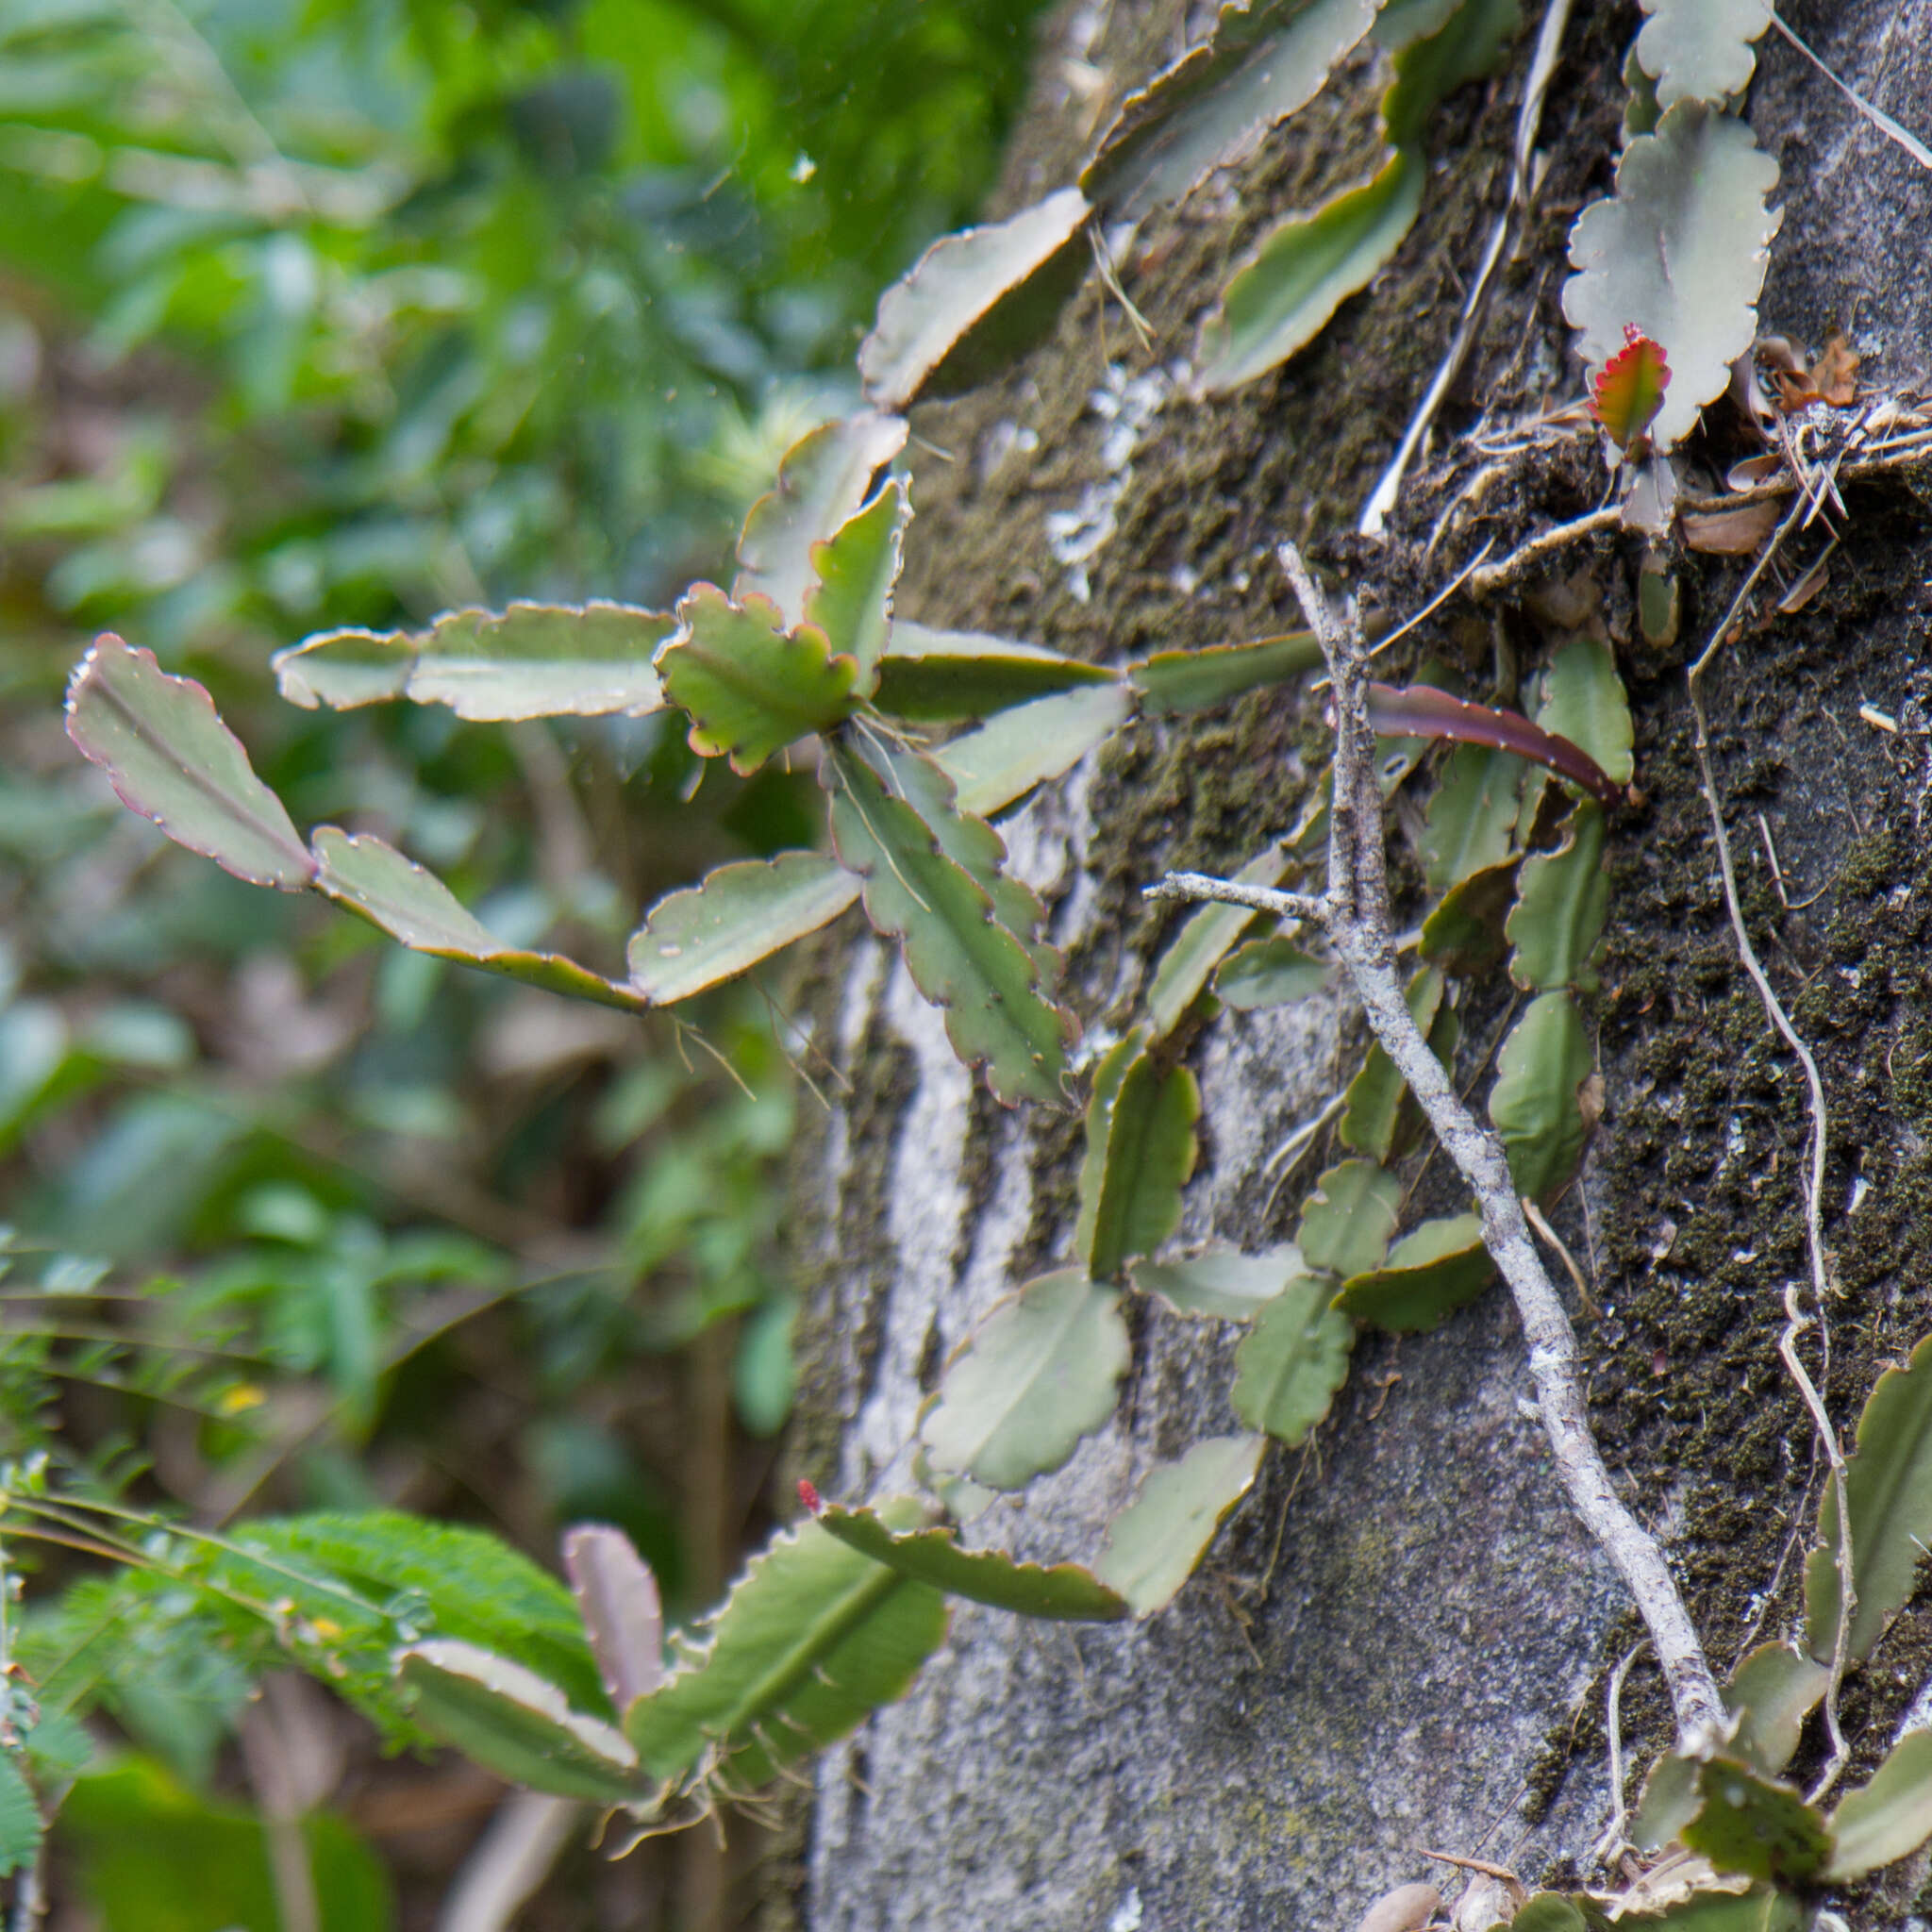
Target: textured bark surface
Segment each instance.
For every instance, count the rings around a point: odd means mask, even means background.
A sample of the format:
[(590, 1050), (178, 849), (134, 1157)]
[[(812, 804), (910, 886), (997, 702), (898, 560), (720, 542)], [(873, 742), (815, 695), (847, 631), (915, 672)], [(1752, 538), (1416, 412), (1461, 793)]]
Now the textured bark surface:
[[(1585, 1871), (1608, 1812), (1603, 1684), (1638, 1632), (1619, 1588), (1566, 1514), (1533, 1413), (1513, 1316), (1498, 1294), (1425, 1339), (1361, 1339), (1350, 1381), (1309, 1455), (1280, 1451), (1174, 1607), (1143, 1626), (1067, 1631), (965, 1606), (910, 1695), (822, 1763), (800, 1917), (815, 1932), (930, 1928), (1350, 1928), (1378, 1892), (1429, 1873), (1418, 1846), (1511, 1861), (1530, 1880)], [(1292, 533), (1381, 605), (1406, 616), (1475, 551), (1594, 507), (1606, 477), (1589, 441), (1456, 499), (1478, 462), (1416, 481), (1384, 547), (1344, 538), (1445, 344), (1505, 186), (1524, 50), (1507, 76), (1455, 97), (1439, 119), (1429, 203), (1391, 270), (1291, 367), (1223, 403), (1190, 402), (1178, 378), (1197, 318), (1254, 230), (1361, 172), (1374, 146), (1375, 71), (1365, 60), (1248, 169), (1143, 232), (1124, 280), (1156, 332), (1152, 354), (1091, 286), (1047, 346), (1000, 386), (917, 415), (916, 520), (900, 608), (925, 621), (1007, 632), (1095, 658), (1259, 635), (1293, 621), (1271, 548)], [(1667, 1536), (1721, 1673), (1750, 1632), (1790, 1624), (1795, 1577), (1778, 1555), (1809, 1519), (1810, 1438), (1774, 1357), (1783, 1280), (1803, 1274), (1803, 1087), (1734, 960), (1688, 741), (1681, 659), (1627, 641), (1635, 557), (1612, 544), (1593, 556), (1637, 710), (1642, 806), (1614, 828), (1612, 929), (1595, 1018), (1607, 1098), (1602, 1132), (1557, 1224), (1593, 1273), (1604, 1319), (1583, 1331), (1596, 1426), (1634, 1501)], [(1857, 491), (1829, 587), (1800, 613), (1753, 627), (1716, 681), (1713, 719), (1748, 917), (1825, 1071), (1834, 1136), (1825, 1217), (1838, 1279), (1831, 1406), (1853, 1419), (1878, 1369), (1932, 1326), (1932, 1000), (1927, 985), (1925, 514), (1907, 487)], [(797, 1157), (794, 1240), (811, 1291), (800, 1463), (831, 1494), (905, 1486), (918, 1409), (944, 1357), (1004, 1292), (1067, 1254), (1078, 1123), (993, 1108), (952, 1059), (940, 1020), (876, 941), (855, 935), (820, 963), (816, 1041), (849, 1081)], [(1295, 821), (1323, 746), (1317, 703), (1289, 688), (1181, 725), (1140, 724), (1004, 826), (1017, 870), (1046, 895), (1092, 1044), (1124, 1025), (1177, 916), (1141, 908), (1137, 889), (1170, 864), (1229, 871)], [(1774, 34), (1763, 42), (1751, 117), (1785, 174), (1765, 322), (1803, 341), (1841, 321), (1884, 385), (1924, 377), (1932, 304), (1932, 182)], [(1270, 1156), (1354, 1071), (1360, 1021), (1339, 995), (1207, 1024), (1189, 1053), (1203, 1086), (1203, 1150), (1178, 1245), (1213, 1237), (1255, 1247), (1291, 1233), (1314, 1167), (1270, 1172)], [(1538, 220), (1438, 438), (1577, 389), (1556, 304), (1566, 223), (1611, 170), (1634, 6), (1578, 8), (1543, 125), (1552, 162)], [(1232, 1427), (1228, 1339), (1145, 1308), (1121, 1410), (1063, 1471), (974, 1526), (1035, 1557), (1089, 1557), (1151, 1462)], [(1044, 37), (1039, 94), (1001, 200), (1016, 207), (1067, 179), (1104, 105), (1175, 48), (1190, 24), (1176, 5), (1068, 9)], [(1932, 97), (1932, 0), (1817, 0), (1786, 15), (1839, 72), (1908, 124)], [(1867, 1760), (1886, 1745), (1932, 1654), (1916, 1610), (1848, 1690), (1846, 1711)], [(1742, 572), (1724, 558), (1684, 559), (1685, 643), (1693, 653)], [(1411, 641), (1484, 676), (1503, 639), (1463, 606)], [(1459, 1073), (1471, 1080), (1506, 1020), (1503, 990), (1474, 991)], [(1665, 1741), (1664, 1701), (1640, 1667), (1624, 1705), (1632, 1750)], [(1900, 1924), (1922, 1873), (1909, 1867), (1857, 1924)], [(1416, 1196), (1420, 1212), (1461, 1207), (1438, 1160)], [(1760, 811), (1785, 876), (1783, 905), (1757, 825)]]

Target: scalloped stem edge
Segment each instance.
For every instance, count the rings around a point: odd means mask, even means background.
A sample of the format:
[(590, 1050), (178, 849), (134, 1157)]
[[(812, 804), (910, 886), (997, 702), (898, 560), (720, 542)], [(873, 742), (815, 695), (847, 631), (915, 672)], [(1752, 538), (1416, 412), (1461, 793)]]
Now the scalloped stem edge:
[[(1536, 1248), (1498, 1138), (1477, 1124), (1413, 1020), (1396, 973), (1385, 868), (1383, 810), (1367, 706), (1367, 655), (1356, 624), (1339, 620), (1291, 543), (1281, 544), (1276, 555), (1324, 652), (1332, 680), (1336, 736), (1327, 891), (1322, 898), (1212, 884), (1207, 895), (1322, 924), (1362, 1001), (1372, 1030), (1407, 1083), (1442, 1145), (1477, 1196), (1486, 1244), (1512, 1291), (1523, 1325), (1541, 1415), (1572, 1507), (1629, 1588), (1655, 1646), (1672, 1699), (1680, 1750), (1703, 1757), (1728, 1736), (1732, 1725), (1692, 1621), (1658, 1544), (1619, 1497), (1594, 1439), (1575, 1370), (1575, 1343), (1569, 1318)], [(1191, 885), (1173, 876), (1155, 891), (1195, 897)]]

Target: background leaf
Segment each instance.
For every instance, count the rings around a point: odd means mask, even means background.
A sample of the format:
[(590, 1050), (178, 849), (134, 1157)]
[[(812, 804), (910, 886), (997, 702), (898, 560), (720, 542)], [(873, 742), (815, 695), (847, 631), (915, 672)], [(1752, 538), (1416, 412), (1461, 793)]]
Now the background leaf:
[(579, 1524), (564, 1533), (562, 1558), (603, 1685), (616, 1711), (624, 1712), (638, 1696), (651, 1694), (662, 1680), (663, 1619), (656, 1577), (623, 1531), (610, 1524)]
[(894, 624), (888, 654), (880, 665), (876, 700), (880, 709), (914, 721), (940, 721), (985, 716), (1079, 686), (1116, 683), (1114, 672), (1037, 647), (974, 633), (940, 630), (910, 623)]
[(1287, 360), (1322, 332), (1344, 300), (1361, 291), (1386, 266), (1411, 228), (1423, 203), (1425, 165), (1414, 152), (1392, 153), (1372, 178), (1331, 198), (1315, 211), (1277, 225), (1230, 280), (1218, 306), (1203, 324), (1194, 358), (1199, 387), (1207, 395), (1222, 394), (1254, 380)]
[[(1336, 1132), (1343, 1144), (1378, 1161), (1387, 1161), (1394, 1140), (1400, 1106), (1407, 1088), (1379, 1041), (1371, 1040), (1364, 1065), (1347, 1090), (1347, 1104)], [(1446, 990), (1441, 972), (1428, 965), (1414, 976), (1407, 992), (1407, 1005), (1419, 1031), (1426, 1038), (1436, 1022)]]

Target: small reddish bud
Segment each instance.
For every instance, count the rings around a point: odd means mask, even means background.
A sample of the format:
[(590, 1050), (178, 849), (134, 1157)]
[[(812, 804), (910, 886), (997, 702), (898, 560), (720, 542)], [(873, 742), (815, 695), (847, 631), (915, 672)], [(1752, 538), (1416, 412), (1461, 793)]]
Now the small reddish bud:
[(1625, 347), (1611, 357), (1593, 385), (1591, 408), (1622, 451), (1638, 444), (1661, 408), (1671, 376), (1663, 348), (1634, 325), (1624, 325)]
[(824, 1507), (822, 1497), (813, 1485), (808, 1480), (800, 1479), (797, 1484), (797, 1491), (803, 1507), (814, 1516), (820, 1514)]

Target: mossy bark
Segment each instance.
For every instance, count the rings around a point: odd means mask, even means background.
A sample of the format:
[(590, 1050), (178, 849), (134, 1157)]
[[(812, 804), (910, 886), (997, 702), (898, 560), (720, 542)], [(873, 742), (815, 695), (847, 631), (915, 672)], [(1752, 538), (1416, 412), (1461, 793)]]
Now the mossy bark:
[[(1567, 1515), (1533, 1413), (1513, 1316), (1498, 1296), (1420, 1340), (1361, 1340), (1349, 1384), (1308, 1453), (1280, 1453), (1174, 1608), (1143, 1626), (1068, 1634), (967, 1607), (910, 1695), (823, 1764), (797, 1918), (815, 1932), (997, 1924), (1005, 1928), (1349, 1927), (1378, 1892), (1428, 1873), (1417, 1846), (1510, 1861), (1531, 1881), (1585, 1874), (1608, 1811), (1604, 1682), (1639, 1630), (1619, 1587)], [(1363, 58), (1253, 165), (1141, 232), (1124, 278), (1154, 338), (1148, 346), (1095, 278), (1066, 312), (1056, 339), (997, 386), (917, 414), (916, 507), (901, 610), (1102, 658), (1261, 635), (1295, 622), (1272, 548), (1291, 535), (1374, 606), (1406, 617), (1491, 538), (1497, 552), (1600, 501), (1606, 471), (1588, 437), (1535, 458), (1485, 458), (1457, 440), (1479, 421), (1524, 418), (1579, 390), (1557, 304), (1568, 219), (1609, 180), (1635, 5), (1577, 8), (1542, 125), (1550, 163), (1535, 221), (1386, 544), (1347, 535), (1444, 348), (1506, 185), (1525, 58), (1439, 115), (1426, 209), (1389, 271), (1288, 368), (1228, 399), (1198, 403), (1176, 378), (1199, 315), (1257, 230), (1365, 170), (1374, 151), (1376, 69)], [(1631, 622), (1636, 557), (1618, 541), (1565, 560), (1595, 573), (1634, 701), (1642, 804), (1616, 821), (1611, 928), (1593, 1018), (1607, 1102), (1583, 1178), (1557, 1218), (1604, 1309), (1581, 1333), (1597, 1429), (1628, 1493), (1666, 1538), (1720, 1671), (1749, 1633), (1788, 1627), (1816, 1476), (1809, 1432), (1774, 1354), (1786, 1279), (1804, 1275), (1804, 1084), (1735, 960), (1690, 743), (1682, 663), (1727, 603), (1743, 565), (1683, 556), (1684, 644), (1648, 652)], [(1756, 941), (1822, 1062), (1830, 1108), (1831, 1408), (1848, 1426), (1880, 1368), (1932, 1327), (1932, 876), (1927, 509), (1902, 484), (1853, 489), (1828, 585), (1797, 613), (1753, 623), (1728, 649), (1711, 695), (1723, 794)], [(991, 1107), (951, 1058), (940, 1022), (876, 941), (858, 935), (820, 957), (815, 1041), (841, 1077), (795, 1162), (794, 1255), (810, 1291), (798, 1463), (831, 1493), (906, 1480), (906, 1445), (943, 1358), (1008, 1289), (1067, 1253), (1078, 1124)], [(1005, 826), (1016, 868), (1048, 898), (1076, 1006), (1101, 1037), (1126, 1022), (1177, 915), (1143, 906), (1139, 889), (1171, 864), (1230, 870), (1295, 821), (1324, 744), (1318, 698), (1284, 688), (1200, 721), (1135, 726)], [(1786, 216), (1766, 288), (1765, 323), (1803, 341), (1845, 324), (1881, 387), (1918, 377), (1932, 312), (1932, 182), (1776, 37), (1762, 42), (1751, 118), (1782, 166)], [(1312, 1173), (1270, 1171), (1270, 1154), (1348, 1078), (1361, 1035), (1345, 1001), (1324, 998), (1207, 1024), (1190, 1049), (1206, 1102), (1183, 1237), (1260, 1244), (1288, 1235)], [(1033, 1557), (1088, 1557), (1150, 1462), (1232, 1426), (1226, 1339), (1150, 1310), (1116, 1420), (1064, 1470), (981, 1525)], [(1019, 207), (1071, 176), (1099, 110), (1180, 43), (1182, 7), (1122, 3), (1065, 9), (1044, 34), (1036, 102), (1000, 200)], [(1932, 0), (1810, 0), (1784, 13), (1841, 74), (1905, 118), (1932, 94)], [(1932, 1619), (1912, 1610), (1846, 1691), (1847, 1723), (1871, 1760), (1932, 1669)], [(1488, 670), (1512, 649), (1514, 619), (1451, 603), (1404, 647)], [(1640, 1665), (1624, 1700), (1625, 1745), (1640, 1757), (1668, 1738), (1662, 1695)], [(1476, 997), (1459, 1064), (1474, 1079), (1504, 1012)], [(1879, 1890), (1899, 1909), (1924, 1874), (1910, 1868)], [(1424, 1186), (1458, 1207), (1438, 1162)]]

